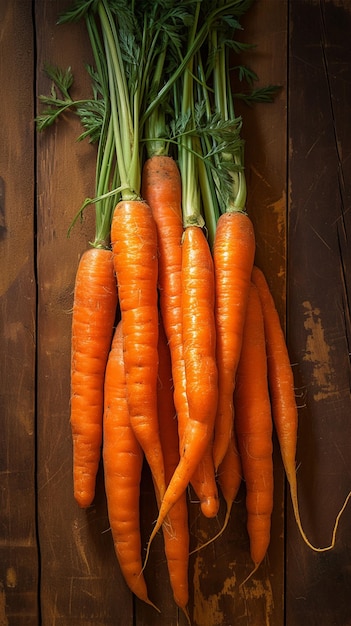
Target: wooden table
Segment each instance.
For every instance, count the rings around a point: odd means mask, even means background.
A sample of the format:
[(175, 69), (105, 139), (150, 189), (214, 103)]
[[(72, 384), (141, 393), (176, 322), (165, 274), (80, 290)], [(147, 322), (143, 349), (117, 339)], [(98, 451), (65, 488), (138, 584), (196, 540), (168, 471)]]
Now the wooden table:
[[(95, 503), (85, 512), (73, 500), (69, 396), (70, 334), (73, 283), (78, 260), (93, 234), (93, 212), (88, 210), (67, 239), (67, 229), (82, 200), (94, 192), (94, 148), (86, 142), (76, 143), (80, 122), (70, 114), (65, 122), (38, 136), (33, 121), (38, 109), (37, 95), (48, 91), (50, 85), (42, 70), (45, 62), (72, 68), (75, 79), (74, 96), (85, 95), (90, 85), (84, 65), (92, 60), (83, 24), (56, 26), (57, 15), (71, 4), (65, 0), (2, 0), (0, 7), (0, 76), (3, 93), (0, 102), (0, 346), (0, 626), (184, 626), (185, 618), (177, 613), (169, 587), (161, 537), (157, 537), (145, 575), (161, 615), (133, 598), (122, 580), (113, 550), (100, 471)], [(283, 86), (274, 104), (237, 109), (243, 114), (249, 211), (257, 232), (257, 263), (265, 271), (286, 331), (299, 405), (298, 476), (301, 511), (305, 531), (316, 545), (328, 545), (335, 518), (351, 486), (350, 318), (351, 268), (351, 143), (350, 120), (351, 86), (351, 7), (347, 0), (258, 0), (245, 18), (242, 39), (258, 44), (248, 60), (261, 82)], [(233, 509), (230, 524), (220, 540), (190, 558), (190, 610), (193, 626), (351, 626), (350, 505), (341, 519), (334, 551), (315, 553), (304, 544), (296, 528), (275, 439), (275, 496), (271, 543), (266, 560), (244, 588), (238, 585), (250, 571), (243, 488)], [(223, 519), (223, 505), (217, 520), (204, 520), (195, 501), (189, 503), (192, 544), (210, 535)], [(156, 514), (148, 472), (144, 472), (141, 503), (145, 542)]]

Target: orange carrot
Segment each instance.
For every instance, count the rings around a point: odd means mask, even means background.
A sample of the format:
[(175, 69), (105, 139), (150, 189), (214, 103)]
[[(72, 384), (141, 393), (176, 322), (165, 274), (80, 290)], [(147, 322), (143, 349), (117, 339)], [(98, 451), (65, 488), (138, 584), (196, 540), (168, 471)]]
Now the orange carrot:
[(289, 485), (295, 518), (300, 532), (307, 545), (315, 551), (325, 551), (333, 548), (335, 544), (337, 526), (341, 515), (351, 495), (349, 493), (336, 519), (330, 545), (320, 548), (313, 546), (304, 532), (300, 516), (297, 491), (296, 458), (298, 419), (298, 414), (294, 389), (294, 379), (284, 334), (277, 309), (264, 274), (258, 267), (254, 266), (252, 273), (252, 279), (258, 290), (262, 305), (264, 321), (268, 362), (268, 374), (274, 424), (278, 439), (284, 467)]
[(236, 385), (234, 397), (235, 417), (235, 426), (246, 489), (247, 528), (250, 540), (250, 552), (256, 571), (265, 556), (270, 540), (271, 516), (273, 505), (273, 486), (272, 431), (273, 427), (267, 377), (267, 363), (263, 317), (261, 303), (256, 287), (251, 284), (244, 328), (241, 354), (237, 372)]
[(185, 380), (182, 339), (181, 302), (181, 275), (182, 253), (181, 243), (183, 234), (180, 173), (175, 160), (166, 155), (157, 155), (147, 159), (143, 167), (142, 182), (142, 196), (151, 208), (156, 223), (159, 255), (159, 272), (158, 279), (160, 308), (165, 331), (171, 354), (172, 372), (174, 388), (174, 400), (180, 428), (186, 423), (188, 413), (185, 392)]
[(140, 485), (143, 461), (143, 453), (131, 427), (126, 394), (126, 385), (123, 355), (123, 342), (122, 323), (119, 322), (114, 337), (106, 369), (105, 382), (105, 399), (103, 429), (104, 442), (103, 451), (103, 457), (105, 484), (109, 520), (116, 554), (124, 579), (131, 590), (138, 598), (154, 606), (148, 597), (146, 583), (142, 573), (141, 542), (139, 511)]
[[(189, 596), (188, 585), (189, 539), (188, 514), (186, 492), (184, 492), (169, 512), (166, 522), (163, 526), (165, 549), (171, 585), (175, 602), (183, 611), (189, 622), (187, 607)], [(161, 443), (164, 457), (166, 482), (168, 484), (179, 461), (178, 429), (173, 396), (173, 387), (170, 351), (161, 319), (159, 331), (158, 407)]]
[(96, 477), (101, 455), (104, 375), (113, 332), (117, 303), (117, 288), (113, 265), (112, 252), (106, 249), (92, 248), (82, 254), (77, 271), (75, 284), (72, 323), (71, 354), (71, 411), (70, 418), (73, 441), (73, 468), (74, 496), (80, 507), (87, 507), (93, 502)]
[(223, 532), (227, 525), (229, 520), (233, 504), (238, 493), (242, 478), (242, 473), (241, 460), (237, 446), (235, 430), (233, 430), (226, 453), (218, 469), (218, 480), (222, 494), (226, 504), (226, 515), (221, 532)]
[(172, 355), (173, 347), (181, 343), (180, 316), (181, 298), (180, 280), (181, 264), (181, 242), (183, 231), (181, 205), (181, 185), (179, 169), (174, 159), (169, 156), (153, 156), (144, 162), (142, 177), (142, 196), (150, 207), (156, 224), (157, 231), (159, 258), (159, 271), (158, 276), (160, 307), (166, 334)]
[[(142, 182), (142, 196), (151, 208), (157, 227), (159, 254), (159, 288), (160, 292), (159, 301), (165, 330), (171, 353), (172, 369), (172, 375), (174, 387), (174, 400), (177, 412), (180, 434), (180, 440), (188, 419), (188, 409), (185, 388), (185, 368), (183, 354), (181, 319), (181, 261), (182, 257), (181, 244), (183, 233), (181, 198), (181, 182), (179, 168), (172, 157), (165, 155), (155, 155), (146, 160), (143, 167)], [(218, 513), (219, 502), (212, 459), (209, 448), (205, 457), (195, 471), (192, 480), (192, 484), (197, 496), (200, 500), (203, 513), (208, 517), (213, 517)]]
[(226, 505), (226, 511), (224, 521), (219, 531), (205, 542), (196, 547), (191, 553), (192, 554), (199, 551), (213, 542), (224, 532), (228, 524), (233, 504), (238, 493), (242, 478), (242, 472), (240, 456), (237, 447), (235, 433), (233, 429), (231, 438), (224, 458), (219, 467), (217, 477)]
[(212, 439), (210, 443), (207, 447), (203, 456), (193, 474), (190, 482), (199, 501), (201, 510), (204, 516), (208, 518), (214, 518), (218, 513), (220, 504), (212, 453)]
[(189, 418), (183, 437), (179, 464), (175, 470), (161, 503), (157, 520), (149, 540), (148, 549), (152, 540), (162, 525), (171, 508), (186, 489), (194, 471), (203, 456), (212, 436), (218, 395), (217, 380), (217, 370), (215, 354), (214, 289), (214, 277), (212, 256), (203, 230), (196, 226), (189, 226), (185, 230), (182, 246), (182, 324), (187, 400), (189, 408)]
[(157, 283), (158, 270), (156, 225), (149, 207), (145, 202), (137, 200), (120, 200), (114, 212), (111, 229), (111, 239), (119, 296), (124, 338), (124, 359), (126, 375), (127, 396), (131, 423), (136, 436), (143, 450), (161, 498), (165, 491), (164, 465), (159, 433), (157, 406), (158, 322)]
[(244, 211), (235, 211), (223, 214), (218, 220), (213, 249), (216, 297), (215, 314), (217, 329), (217, 356), (219, 393), (213, 447), (214, 462), (216, 470), (223, 459), (230, 440), (233, 423), (233, 393), (235, 382), (235, 376), (240, 354), (243, 329), (255, 251), (255, 237), (252, 222)]

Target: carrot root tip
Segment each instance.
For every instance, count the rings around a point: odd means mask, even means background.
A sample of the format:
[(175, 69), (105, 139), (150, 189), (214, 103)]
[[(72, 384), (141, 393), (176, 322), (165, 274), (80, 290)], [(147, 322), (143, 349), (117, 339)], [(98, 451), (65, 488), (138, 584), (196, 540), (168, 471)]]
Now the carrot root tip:
[(254, 567), (245, 579), (240, 583), (239, 588), (243, 587), (252, 577), (257, 571), (261, 563), (261, 562), (257, 563), (256, 563)]

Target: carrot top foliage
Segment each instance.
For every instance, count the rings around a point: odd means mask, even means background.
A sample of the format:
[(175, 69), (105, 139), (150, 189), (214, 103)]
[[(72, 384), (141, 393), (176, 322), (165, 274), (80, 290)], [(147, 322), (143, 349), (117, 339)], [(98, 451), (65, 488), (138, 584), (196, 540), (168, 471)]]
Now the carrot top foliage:
[[(71, 227), (89, 204), (96, 204), (96, 234), (92, 246), (103, 247), (109, 246), (109, 228), (113, 209), (118, 199), (140, 199), (142, 161), (145, 154), (173, 154), (178, 161), (184, 175), (183, 190), (185, 220), (205, 224), (211, 242), (219, 214), (231, 208), (242, 210), (245, 206), (246, 190), (243, 169), (243, 143), (240, 137), (242, 119), (235, 116), (233, 102), (235, 97), (251, 102), (272, 100), (277, 87), (252, 88), (257, 77), (251, 69), (241, 64), (231, 66), (229, 60), (252, 46), (236, 39), (236, 33), (242, 29), (239, 20), (252, 4), (252, 0), (220, 0), (213, 2), (206, 0), (143, 0), (134, 3), (123, 0), (79, 0), (57, 20), (59, 24), (84, 20), (91, 44), (95, 67), (87, 66), (92, 85), (92, 97), (76, 101), (69, 95), (74, 79), (70, 68), (64, 71), (47, 65), (45, 70), (52, 83), (50, 95), (39, 97), (45, 108), (36, 118), (38, 131), (53, 124), (68, 109), (79, 115), (83, 128), (79, 140), (87, 138), (98, 145), (96, 168), (95, 197), (86, 199), (77, 214)], [(232, 72), (237, 74), (239, 85), (247, 84), (248, 90), (232, 94)], [(200, 184), (201, 196), (197, 190)]]

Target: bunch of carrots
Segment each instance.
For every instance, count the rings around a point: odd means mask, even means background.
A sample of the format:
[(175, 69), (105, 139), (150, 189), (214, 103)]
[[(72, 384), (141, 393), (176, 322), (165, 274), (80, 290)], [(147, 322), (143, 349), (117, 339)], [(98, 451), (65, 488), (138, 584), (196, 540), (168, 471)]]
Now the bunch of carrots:
[[(253, 0), (151, 1), (80, 0), (58, 20), (62, 22), (85, 19), (96, 67), (89, 67), (94, 92), (90, 99), (75, 101), (70, 97), (71, 72), (46, 67), (53, 84), (50, 96), (40, 96), (45, 108), (36, 120), (40, 131), (69, 109), (79, 115), (85, 129), (80, 138), (98, 142), (95, 197), (85, 200), (73, 223), (90, 203), (96, 206), (96, 236), (90, 248), (82, 255), (76, 275), (72, 325), (71, 395), (74, 495), (80, 507), (88, 507), (94, 500), (96, 475), (102, 454), (109, 520), (118, 561), (128, 586), (136, 596), (151, 605), (143, 573), (154, 536), (162, 529), (174, 600), (187, 616), (189, 543), (187, 490), (191, 484), (207, 517), (218, 515), (220, 493), (228, 507), (222, 533), (243, 479), (246, 487), (247, 527), (254, 572), (260, 565), (269, 546), (273, 493), (272, 431), (276, 430), (298, 526), (306, 543), (315, 550), (328, 550), (334, 545), (338, 516), (330, 546), (315, 549), (303, 532), (298, 509), (295, 461), (298, 423), (292, 372), (282, 327), (265, 277), (255, 264), (255, 232), (245, 208), (246, 196), (241, 118), (235, 116), (230, 58), (249, 47), (234, 38), (240, 22)], [(143, 561), (139, 515), (140, 483), (144, 459), (149, 464), (159, 509)], [(235, 95), (253, 101), (271, 101), (276, 87), (253, 89), (254, 72), (239, 64), (240, 77), (247, 79), (252, 91)]]

